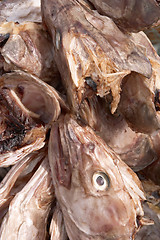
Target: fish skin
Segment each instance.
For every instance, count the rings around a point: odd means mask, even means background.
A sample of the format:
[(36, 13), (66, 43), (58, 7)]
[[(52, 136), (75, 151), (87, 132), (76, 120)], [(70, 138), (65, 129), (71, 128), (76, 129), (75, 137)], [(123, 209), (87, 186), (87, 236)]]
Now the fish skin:
[(159, 158), (159, 154), (158, 149), (159, 144), (156, 146), (155, 142), (158, 141), (159, 143), (159, 135), (152, 137), (147, 134), (137, 132), (131, 129), (124, 117), (119, 110), (119, 107), (115, 114), (111, 114), (110, 109), (110, 105), (108, 101), (104, 99), (94, 96), (84, 100), (80, 107), (80, 111), (79, 112), (81, 119), (95, 131), (120, 157), (125, 163), (135, 171), (138, 171), (146, 167)]
[(48, 215), (51, 208), (51, 203), (55, 200), (54, 189), (52, 182), (48, 160), (47, 155), (33, 176), (30, 180), (19, 193), (18, 192), (12, 201), (11, 201), (8, 212), (5, 216), (2, 223), (0, 230), (0, 240), (18, 240), (22, 239), (27, 240), (35, 240), (40, 239), (44, 240), (46, 236), (46, 227)]
[(89, 0), (96, 8), (100, 13), (106, 15), (110, 17), (114, 20), (117, 25), (125, 31), (132, 32), (139, 32), (139, 31), (149, 27), (157, 22), (160, 18), (160, 8), (159, 1), (153, 0), (140, 0), (142, 1), (136, 0)]
[(3, 179), (0, 183), (0, 221), (8, 209), (8, 207), (11, 201), (18, 192), (22, 190), (22, 189), (27, 183), (30, 179), (38, 167), (41, 162), (45, 158), (47, 151), (46, 147), (45, 147), (40, 150), (32, 153), (21, 159), (21, 161), (16, 164), (11, 168)]
[(54, 82), (55, 87), (58, 83), (59, 79), (59, 75), (58, 70), (55, 64), (53, 55), (52, 46), (52, 41), (50, 37), (44, 29), (42, 25), (43, 24), (31, 22), (24, 22), (19, 24), (12, 22), (4, 22), (0, 24), (0, 36), (7, 38), (7, 34), (9, 35), (8, 39), (2, 42), (3, 44), (2, 48), (0, 52), (4, 59), (4, 63), (3, 65), (4, 71), (8, 72), (19, 69), (27, 72), (37, 76), (45, 81), (49, 82), (50, 81)]
[(120, 31), (113, 21), (109, 18), (101, 15), (85, 6), (82, 1), (71, 0), (69, 3), (67, 0), (42, 0), (42, 11), (43, 21), (50, 33), (52, 37), (54, 48), (54, 53), (55, 59), (66, 89), (69, 102), (71, 107), (74, 112), (78, 112), (79, 106), (85, 94), (86, 88), (85, 78), (90, 77), (97, 85), (97, 92), (94, 93), (101, 96), (107, 95), (111, 89), (113, 96), (113, 100), (112, 113), (116, 110), (119, 101), (120, 87), (122, 79), (132, 71), (140, 73), (147, 77), (151, 76), (152, 69), (149, 60), (140, 49), (134, 43), (129, 36)]
[[(96, 136), (92, 129), (88, 127), (82, 127), (70, 116), (68, 115), (63, 118), (63, 117), (57, 122), (53, 124), (49, 142), (49, 160), (52, 173), (53, 183), (55, 187), (55, 194), (63, 213), (66, 230), (70, 240), (81, 240), (96, 239), (100, 240), (104, 239), (109, 240), (116, 240), (120, 239), (127, 240), (131, 239), (137, 229), (136, 217), (142, 218), (143, 212), (141, 205), (141, 201), (145, 199), (141, 184), (135, 173), (110, 149), (100, 137)], [(110, 187), (102, 191), (96, 189), (92, 181), (93, 174), (98, 171), (108, 174), (110, 181)]]
[(155, 101), (156, 97), (156, 93), (160, 88), (160, 57), (159, 57), (150, 41), (147, 37), (145, 33), (140, 32), (138, 33), (134, 33), (130, 36), (138, 46), (143, 47), (146, 55), (149, 59), (152, 65), (152, 76), (148, 79), (141, 75), (136, 73), (132, 73), (128, 76), (126, 76), (121, 87), (122, 90), (120, 102), (118, 107), (121, 112), (131, 128), (135, 131), (144, 133), (148, 134), (152, 134), (160, 130), (160, 115), (156, 108)]
[(63, 216), (62, 212), (58, 203), (58, 201), (56, 205), (57, 206), (55, 206), (51, 222), (50, 227), (50, 239), (53, 240), (66, 240), (68, 239), (67, 234), (65, 228)]

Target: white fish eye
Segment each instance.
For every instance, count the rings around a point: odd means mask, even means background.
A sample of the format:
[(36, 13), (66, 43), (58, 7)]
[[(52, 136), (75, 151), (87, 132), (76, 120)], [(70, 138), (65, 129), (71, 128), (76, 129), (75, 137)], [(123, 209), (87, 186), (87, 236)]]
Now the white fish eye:
[(92, 177), (92, 181), (94, 186), (96, 189), (96, 190), (103, 191), (108, 189), (110, 185), (110, 181), (109, 178), (106, 173), (102, 172), (95, 172)]

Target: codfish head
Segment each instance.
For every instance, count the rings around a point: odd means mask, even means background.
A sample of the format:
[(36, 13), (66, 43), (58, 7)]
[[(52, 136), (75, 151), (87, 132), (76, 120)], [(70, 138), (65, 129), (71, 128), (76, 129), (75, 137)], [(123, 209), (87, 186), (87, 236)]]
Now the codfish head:
[(21, 71), (17, 71), (12, 73), (4, 74), (0, 78), (0, 157), (0, 166), (3, 167), (13, 165), (21, 159), (26, 156), (30, 153), (39, 149), (43, 147), (45, 143), (46, 134), (52, 122), (56, 120), (59, 116), (61, 111), (61, 103), (63, 106), (63, 99), (61, 98), (56, 90), (38, 78), (30, 74), (25, 73)]
[(134, 234), (138, 228), (137, 219), (140, 220), (143, 215), (143, 211), (141, 205), (141, 200), (145, 199), (140, 182), (135, 173), (108, 147), (103, 140), (94, 133), (92, 129), (86, 126), (80, 126), (69, 114), (64, 117), (61, 117), (58, 122), (54, 123), (52, 127), (49, 144), (49, 158), (56, 195), (63, 213), (67, 234), (71, 240), (89, 240), (94, 239), (123, 240), (132, 239)]
[(86, 1), (70, 0), (68, 4), (68, 0), (41, 0), (43, 22), (46, 26), (52, 37), (53, 44), (54, 58), (58, 69), (64, 82), (64, 85), (67, 92), (67, 96), (71, 109), (78, 114), (79, 106), (84, 98), (88, 96), (88, 88), (90, 87), (93, 93), (101, 97), (108, 95), (111, 91), (113, 99), (111, 105), (111, 111), (113, 114), (116, 110), (120, 99), (121, 85), (123, 78), (133, 72), (139, 73), (149, 78), (152, 73), (152, 68), (148, 58), (145, 56), (143, 47), (137, 47), (128, 34), (124, 34), (109, 17), (100, 15), (99, 13), (86, 6)]

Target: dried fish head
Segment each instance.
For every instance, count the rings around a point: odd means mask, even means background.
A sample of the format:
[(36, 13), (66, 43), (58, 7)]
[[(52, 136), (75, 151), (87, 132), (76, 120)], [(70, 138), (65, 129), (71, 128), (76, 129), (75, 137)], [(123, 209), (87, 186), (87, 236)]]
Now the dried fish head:
[(27, 183), (33, 175), (39, 166), (40, 164), (45, 158), (47, 154), (47, 150), (46, 145), (45, 147), (37, 151), (35, 151), (29, 154), (25, 157), (23, 158), (16, 164), (12, 167), (11, 168), (4, 178), (0, 183), (0, 222), (3, 217), (8, 210), (9, 205), (11, 201), (18, 192), (22, 190), (22, 189)]
[(94, 96), (84, 100), (82, 104), (80, 105), (80, 109), (79, 113), (81, 117), (86, 124), (93, 128), (96, 133), (101, 136), (101, 137), (120, 157), (123, 161), (135, 171), (139, 171), (158, 159), (159, 157), (159, 136), (158, 131), (152, 138), (147, 134), (142, 133), (133, 131), (121, 113), (118, 108), (115, 114), (111, 114), (110, 110), (110, 106), (109, 99), (105, 100), (105, 99)]
[(22, 70), (35, 75), (45, 81), (49, 81), (54, 80), (55, 87), (59, 80), (58, 76), (59, 74), (53, 58), (52, 41), (47, 32), (43, 29), (42, 24), (27, 22), (20, 24), (12, 22), (3, 22), (0, 26), (0, 32), (1, 36), (6, 38), (9, 35), (8, 39), (5, 44), (3, 40), (3, 46), (1, 50), (1, 53), (4, 59), (4, 70), (7, 72), (12, 71), (16, 69)]
[(160, 77), (160, 58), (153, 47), (151, 43), (147, 37), (144, 33), (141, 32), (136, 34), (132, 34), (132, 38), (133, 38), (137, 45), (144, 46), (147, 55), (152, 65), (152, 74), (149, 79), (137, 73), (132, 73), (124, 78), (123, 83), (121, 86), (122, 89), (120, 102), (119, 107), (120, 110), (129, 125), (134, 131), (139, 132), (150, 134), (154, 133), (155, 131), (159, 131), (160, 127), (159, 101)]
[(61, 111), (60, 104), (63, 100), (59, 96), (57, 92), (51, 87), (39, 79), (31, 75), (27, 74), (23, 72), (16, 72), (3, 75), (0, 79), (0, 140), (1, 142), (0, 147), (1, 157), (0, 162), (0, 166), (6, 166), (14, 164), (20, 159), (25, 156), (31, 152), (39, 149), (43, 147), (45, 142), (44, 141), (46, 137), (46, 132), (50, 126), (51, 122), (57, 119)]
[(74, 120), (70, 116), (66, 116), (53, 125), (51, 132), (49, 143), (49, 160), (52, 172), (52, 176), (55, 189), (55, 193), (63, 213), (67, 234), (71, 240), (80, 239), (115, 239), (131, 239), (137, 228), (137, 218), (143, 217), (143, 211), (141, 205), (141, 201), (145, 199), (144, 194), (141, 188), (141, 184), (135, 173), (105, 144), (101, 138), (97, 137), (91, 128), (87, 127), (82, 127)]
[(133, 32), (137, 32), (144, 29), (144, 28), (149, 27), (160, 19), (160, 7), (159, 0), (140, 0), (142, 1), (136, 0), (89, 0), (89, 2), (93, 3), (97, 10), (101, 13), (110, 17), (115, 21), (117, 25), (125, 31)]
[(3, 240), (9, 239), (7, 240), (20, 239), (28, 240), (32, 239), (35, 240), (39, 239), (44, 240), (46, 236), (46, 228), (48, 215), (51, 208), (51, 205), (54, 200), (55, 195), (50, 172), (50, 169), (47, 156), (46, 157), (41, 164), (33, 176), (20, 192), (16, 194), (16, 195), (10, 204), (8, 213), (4, 217), (0, 230), (0, 239)]
[(151, 65), (148, 58), (144, 54), (141, 48), (137, 47), (131, 39), (120, 30), (110, 18), (103, 16), (85, 6), (78, 1), (72, 0), (68, 3), (68, 0), (42, 0), (42, 12), (44, 24), (47, 26), (52, 36), (54, 47), (55, 59), (58, 68), (60, 72), (66, 88), (69, 101), (73, 111), (77, 112), (81, 102), (87, 94), (86, 91), (86, 86), (89, 79), (93, 87), (94, 94), (105, 96), (111, 91), (113, 97), (112, 106), (112, 114), (116, 110), (120, 97), (121, 85), (122, 79), (132, 71), (140, 73), (150, 78), (152, 72)]

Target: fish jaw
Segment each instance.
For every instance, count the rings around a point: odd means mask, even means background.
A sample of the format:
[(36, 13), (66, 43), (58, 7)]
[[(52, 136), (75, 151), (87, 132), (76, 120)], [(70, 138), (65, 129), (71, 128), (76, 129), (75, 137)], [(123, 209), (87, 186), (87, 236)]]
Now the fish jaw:
[(113, 95), (112, 114), (116, 109), (119, 101), (120, 93), (120, 86), (122, 79), (132, 71), (138, 72), (147, 77), (150, 77), (152, 72), (151, 65), (148, 58), (143, 53), (140, 48), (136, 46), (132, 40), (130, 42), (129, 35), (124, 35), (110, 18), (102, 16), (96, 12), (86, 7), (78, 1), (72, 0), (69, 4), (67, 0), (52, 1), (44, 0), (42, 2), (42, 11), (43, 21), (52, 36), (54, 47), (55, 60), (67, 90), (68, 98), (71, 108), (77, 113), (80, 104), (83, 100), (86, 93), (86, 78), (91, 78), (97, 86), (97, 90), (93, 93), (102, 96), (106, 95), (111, 91)]
[[(137, 228), (136, 218), (143, 216), (143, 211), (141, 205), (141, 201), (145, 199), (143, 192), (142, 192), (139, 180), (129, 167), (123, 163), (115, 153), (98, 137), (94, 133), (89, 127), (82, 127), (68, 115), (53, 125), (49, 145), (49, 159), (52, 172), (53, 182), (55, 187), (56, 195), (61, 207), (64, 217), (67, 233), (71, 240), (76, 238), (79, 234), (83, 237), (79, 239), (94, 239), (95, 236), (98, 239), (131, 239)], [(93, 175), (96, 173), (105, 173), (108, 177), (109, 185), (104, 191), (98, 190), (95, 187), (93, 183)]]

